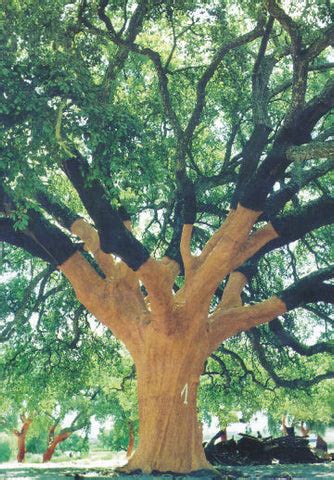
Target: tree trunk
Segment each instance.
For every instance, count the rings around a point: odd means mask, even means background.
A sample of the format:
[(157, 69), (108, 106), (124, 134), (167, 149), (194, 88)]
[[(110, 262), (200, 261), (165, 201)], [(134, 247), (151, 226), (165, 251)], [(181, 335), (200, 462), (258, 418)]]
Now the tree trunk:
[(17, 460), (19, 463), (23, 463), (25, 458), (26, 448), (25, 442), (26, 438), (26, 434), (25, 433), (18, 436), (17, 435), (18, 447)]
[(28, 418), (27, 420), (25, 416), (20, 417), (22, 418), (23, 423), (22, 427), (20, 431), (16, 430), (14, 430), (13, 434), (17, 437), (18, 447), (17, 460), (19, 463), (23, 463), (25, 458), (26, 448), (26, 436), (29, 428), (32, 422), (32, 420)]
[[(231, 216), (230, 224), (233, 228), (228, 236), (225, 230), (219, 233), (204, 252), (210, 260), (208, 264), (202, 256), (202, 265), (185, 253), (192, 229), (187, 228), (182, 245), (182, 254), (186, 261), (185, 285), (174, 296), (172, 292), (176, 272), (171, 260), (164, 259), (160, 262), (150, 259), (142, 265), (136, 274), (118, 262), (106, 266), (111, 269), (110, 279), (117, 279), (116, 285), (105, 283), (80, 255), (76, 254), (61, 265), (61, 269), (72, 283), (78, 299), (98, 320), (109, 328), (127, 347), (135, 362), (137, 374), (139, 413), (139, 440), (137, 448), (122, 471), (129, 473), (140, 470), (144, 473), (158, 472), (189, 473), (213, 468), (206, 459), (202, 443), (202, 430), (197, 418), (196, 396), (200, 377), (206, 359), (219, 343), (243, 329), (262, 323), (286, 311), (285, 303), (275, 297), (258, 306), (242, 307), (239, 297), (247, 279), (241, 272), (231, 274), (233, 281), (216, 310), (208, 317), (211, 298), (217, 281), (223, 270), (228, 272), (233, 268), (226, 260), (240, 248), (239, 242), (233, 240), (238, 229), (243, 236), (252, 227), (254, 212), (242, 225), (242, 221), (247, 212), (242, 211), (240, 215), (236, 213)], [(226, 235), (226, 247), (217, 258), (211, 254), (215, 247), (222, 242)], [(85, 242), (85, 247), (97, 254), (96, 245), (88, 246), (85, 239), (93, 232), (89, 231), (81, 235)], [(147, 296), (143, 297), (137, 278), (145, 285)]]
[(47, 449), (44, 453), (43, 456), (43, 463), (49, 462), (53, 456), (53, 455), (58, 444), (62, 442), (68, 438), (71, 434), (71, 432), (62, 432), (64, 433), (60, 433), (54, 437), (54, 439), (49, 444)]
[(139, 353), (136, 359), (139, 409), (139, 443), (137, 449), (124, 469), (128, 471), (140, 470), (147, 474), (153, 471), (187, 473), (194, 471), (212, 468), (206, 459), (202, 445), (202, 429), (197, 417), (196, 397), (199, 379), (207, 352), (201, 346), (203, 342), (189, 334), (186, 340), (183, 335), (175, 336), (164, 335), (154, 332), (152, 327), (151, 335), (146, 338), (145, 347)]
[(130, 422), (129, 427), (129, 440), (127, 450), (127, 457), (130, 457), (133, 451), (135, 439), (134, 435), (133, 426)]

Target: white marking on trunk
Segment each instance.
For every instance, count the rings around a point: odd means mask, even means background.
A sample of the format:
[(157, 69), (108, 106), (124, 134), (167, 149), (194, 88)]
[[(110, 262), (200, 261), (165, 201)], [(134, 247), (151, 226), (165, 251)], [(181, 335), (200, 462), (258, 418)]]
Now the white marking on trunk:
[(182, 398), (184, 394), (184, 402), (183, 402), (186, 406), (188, 403), (188, 383), (186, 383), (183, 388), (181, 392), (181, 398)]

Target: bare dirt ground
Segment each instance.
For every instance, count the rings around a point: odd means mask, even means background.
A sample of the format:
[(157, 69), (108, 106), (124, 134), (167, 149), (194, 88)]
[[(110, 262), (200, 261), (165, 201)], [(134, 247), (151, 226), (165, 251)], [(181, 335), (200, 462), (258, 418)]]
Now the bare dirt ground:
[(261, 479), (265, 480), (284, 479), (334, 479), (334, 463), (287, 465), (253, 466), (239, 467), (226, 466), (220, 470), (220, 475), (212, 475), (207, 472), (202, 472), (195, 475), (197, 476), (189, 476), (170, 474), (162, 474), (151, 476), (138, 474), (127, 475), (115, 473), (115, 469), (125, 463), (125, 456), (122, 452), (112, 456), (111, 460), (104, 460), (91, 458), (61, 462), (50, 462), (49, 464), (27, 463), (20, 465), (16, 463), (10, 463), (0, 464), (0, 480), (95, 480), (100, 478), (106, 480), (117, 480), (115, 479), (134, 480), (182, 480), (200, 478), (203, 480), (214, 480), (223, 479), (227, 480), (248, 479)]

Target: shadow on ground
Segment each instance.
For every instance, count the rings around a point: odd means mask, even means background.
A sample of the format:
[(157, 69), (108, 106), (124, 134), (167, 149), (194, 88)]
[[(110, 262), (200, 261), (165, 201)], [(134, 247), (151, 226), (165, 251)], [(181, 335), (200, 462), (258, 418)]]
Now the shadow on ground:
[(265, 480), (284, 479), (334, 479), (334, 471), (333, 464), (328, 463), (326, 464), (272, 465), (261, 466), (225, 467), (216, 474), (206, 471), (198, 472), (192, 475), (178, 475), (170, 473), (163, 474), (145, 475), (138, 473), (129, 475), (116, 473), (115, 470), (102, 468), (87, 469), (74, 467), (72, 468), (45, 468), (41, 467), (37, 468), (18, 466), (14, 468), (2, 468), (0, 464), (0, 480), (95, 480), (99, 479), (110, 480), (174, 480), (193, 480), (197, 479), (208, 480), (214, 480), (261, 479)]

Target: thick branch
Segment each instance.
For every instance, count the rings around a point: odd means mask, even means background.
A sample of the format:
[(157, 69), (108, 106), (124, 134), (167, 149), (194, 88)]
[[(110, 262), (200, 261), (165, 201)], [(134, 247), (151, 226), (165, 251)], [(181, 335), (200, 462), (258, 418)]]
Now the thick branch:
[(334, 141), (327, 141), (323, 142), (312, 142), (305, 145), (296, 146), (292, 146), (288, 148), (286, 153), (288, 160), (293, 161), (303, 161), (311, 159), (318, 159), (325, 158), (330, 159), (334, 158)]
[(282, 26), (289, 34), (291, 41), (291, 51), (293, 63), (293, 71), (292, 94), (291, 103), (287, 114), (284, 121), (285, 124), (289, 124), (304, 104), (307, 84), (307, 76), (308, 64), (307, 60), (302, 53), (302, 38), (298, 26), (286, 12), (277, 4), (275, 0), (268, 0), (268, 9), (270, 13)]
[(305, 356), (310, 356), (321, 353), (334, 353), (334, 346), (332, 343), (320, 342), (316, 344), (308, 346), (302, 343), (293, 335), (284, 328), (282, 324), (279, 319), (275, 319), (269, 323), (269, 327), (271, 331), (275, 336), (278, 340), (281, 345), (289, 347), (299, 354)]
[(253, 327), (268, 322), (287, 311), (287, 308), (284, 302), (275, 296), (256, 305), (249, 305), (241, 307), (235, 307), (222, 310), (217, 310), (209, 319), (208, 325), (211, 350), (214, 351), (220, 344), (224, 340), (233, 336), (242, 331), (248, 330)]
[(116, 268), (112, 255), (103, 252), (100, 247), (100, 242), (98, 234), (94, 228), (84, 220), (79, 218), (71, 225), (71, 229), (72, 233), (78, 236), (84, 243), (84, 248), (93, 254), (96, 261), (102, 270), (106, 277), (106, 278), (111, 279), (115, 278)]
[(77, 248), (63, 232), (44, 219), (41, 215), (34, 211), (26, 212), (29, 217), (28, 226), (24, 231), (16, 230), (14, 221), (8, 218), (0, 218), (0, 240), (24, 249), (34, 256), (41, 258), (45, 261), (54, 265), (59, 265), (65, 261), (74, 254)]
[(91, 265), (85, 260), (81, 254), (77, 252), (66, 261), (60, 265), (60, 269), (68, 279), (72, 285), (78, 299), (97, 319), (108, 326), (110, 326), (106, 316), (106, 311), (108, 307), (104, 298), (108, 293), (108, 284), (102, 279)]
[(276, 0), (269, 0), (267, 1), (269, 13), (277, 20), (288, 33), (291, 39), (291, 49), (294, 56), (299, 56), (301, 51), (302, 45), (302, 41), (300, 33), (297, 25), (292, 19), (276, 2)]
[[(183, 271), (184, 263), (183, 255), (185, 251), (183, 238), (183, 231), (186, 224), (188, 229), (195, 223), (197, 207), (195, 186), (188, 177), (185, 170), (176, 171), (177, 187), (175, 195), (174, 217), (172, 223), (173, 233), (172, 238), (167, 249), (166, 250), (165, 255), (178, 263), (181, 271)], [(191, 231), (190, 236), (187, 240), (189, 244), (189, 254), (190, 252)]]
[(255, 261), (256, 262), (265, 254), (273, 250), (281, 247), (301, 238), (308, 233), (320, 227), (334, 223), (334, 199), (324, 196), (319, 199), (309, 203), (300, 209), (279, 217), (272, 219), (271, 223), (275, 232), (277, 233), (278, 237), (268, 242), (264, 247), (260, 248), (254, 256), (250, 258), (251, 262)]
[(64, 171), (77, 191), (84, 205), (95, 224), (100, 238), (101, 250), (106, 253), (113, 253), (121, 258), (131, 269), (136, 270), (149, 259), (149, 254), (145, 248), (131, 233), (124, 225), (119, 213), (112, 208), (102, 184), (96, 179), (89, 181), (89, 167), (86, 161), (78, 154), (76, 157), (63, 162)]
[(316, 97), (307, 103), (290, 125), (282, 127), (278, 133), (271, 151), (255, 173), (253, 174), (243, 190), (240, 201), (240, 204), (255, 211), (263, 210), (267, 196), (274, 184), (282, 175), (291, 162), (287, 155), (287, 148), (293, 145), (301, 145), (309, 142), (311, 133), (318, 120), (330, 110), (334, 105), (334, 81), (330, 80), (322, 92)]
[(272, 30), (274, 20), (272, 16), (268, 20), (265, 31), (262, 38), (257, 58), (254, 64), (252, 79), (252, 100), (253, 118), (256, 125), (267, 125), (271, 131), (271, 126), (267, 109), (269, 97), (268, 81), (272, 72), (275, 61), (273, 57), (265, 57), (265, 53), (268, 45), (270, 34)]
[(248, 280), (246, 276), (240, 271), (236, 271), (231, 273), (224, 289), (223, 294), (221, 301), (217, 307), (217, 309), (224, 309), (234, 307), (238, 307), (242, 306), (241, 293)]
[(257, 354), (259, 360), (263, 368), (268, 372), (270, 376), (277, 386), (291, 388), (306, 388), (316, 384), (324, 380), (334, 378), (334, 372), (329, 371), (323, 374), (316, 375), (316, 376), (310, 379), (306, 380), (304, 378), (294, 379), (289, 379), (283, 378), (276, 374), (274, 368), (266, 357), (265, 352), (260, 342), (261, 335), (258, 329), (253, 329), (249, 335), (251, 339), (253, 347)]
[(327, 280), (334, 278), (334, 267), (333, 266), (318, 271), (302, 278), (294, 284), (283, 291), (280, 295), (280, 297), (284, 302), (288, 311), (301, 305), (309, 303), (314, 303), (320, 301), (331, 303), (334, 303), (334, 285), (323, 283)]
[(181, 148), (182, 158), (186, 151), (183, 139), (183, 131), (177, 116), (174, 110), (170, 94), (168, 87), (168, 79), (165, 68), (163, 66), (161, 58), (159, 54), (149, 48), (139, 48), (136, 46), (132, 45), (132, 49), (150, 58), (154, 65), (158, 76), (160, 92), (163, 103), (164, 108), (173, 128), (178, 141)]
[[(323, 196), (321, 198), (307, 204), (300, 209), (271, 220), (272, 225), (280, 237), (277, 242), (278, 244), (282, 245), (298, 239), (304, 236), (305, 234), (322, 226), (334, 223), (334, 198)], [(272, 244), (268, 244), (265, 248), (269, 248)]]
[(321, 31), (320, 32), (317, 39), (308, 47), (304, 53), (304, 57), (310, 60), (317, 56), (325, 49), (330, 45), (334, 46), (334, 25), (332, 24), (326, 28)]
[(260, 44), (260, 48), (254, 65), (252, 77), (252, 100), (253, 118), (255, 126), (253, 132), (243, 148), (242, 153), (242, 161), (234, 194), (231, 203), (232, 208), (236, 208), (239, 201), (240, 193), (250, 177), (255, 171), (257, 167), (264, 148), (268, 142), (269, 135), (272, 129), (268, 114), (268, 108), (269, 95), (268, 84), (275, 62), (274, 57), (265, 57), (265, 53), (268, 43), (273, 24), (273, 17), (270, 17)]
[(191, 295), (193, 307), (195, 304), (194, 299), (196, 299), (196, 304), (200, 304), (204, 301), (208, 301), (222, 279), (239, 265), (234, 264), (236, 256), (241, 250), (248, 238), (249, 233), (254, 223), (258, 219), (259, 212), (254, 212), (239, 205), (237, 210), (231, 212), (219, 230), (213, 235), (204, 248), (201, 254), (197, 259), (197, 268), (195, 273), (186, 285), (186, 295)]
[(330, 159), (301, 173), (299, 169), (295, 173), (292, 171), (291, 179), (289, 183), (285, 185), (279, 190), (271, 195), (267, 201), (265, 209), (264, 217), (272, 217), (278, 214), (283, 208), (286, 203), (305, 186), (334, 169), (334, 159)]
[[(270, 99), (271, 99), (281, 93), (288, 89), (292, 85), (293, 81), (292, 77), (291, 79), (283, 82), (273, 89), (270, 93)], [(333, 62), (330, 62), (321, 64), (315, 65), (313, 65), (308, 67), (308, 71), (318, 71), (320, 72), (328, 70), (334, 68), (334, 64)]]
[(256, 125), (249, 139), (246, 143), (242, 151), (242, 161), (234, 194), (232, 198), (231, 205), (232, 208), (236, 208), (237, 205), (244, 187), (257, 168), (264, 148), (268, 144), (268, 139), (271, 129), (264, 123)]
[(275, 296), (267, 300), (256, 305), (241, 307), (221, 309), (219, 306), (209, 320), (208, 326), (213, 351), (223, 340), (232, 336), (239, 332), (270, 321), (289, 310), (309, 302), (322, 301), (334, 303), (334, 285), (325, 284), (324, 281), (334, 277), (334, 267), (330, 267), (303, 278), (282, 292), (279, 297)]
[(36, 198), (45, 211), (59, 222), (59, 224), (66, 228), (70, 231), (72, 224), (81, 217), (71, 210), (68, 206), (57, 200), (50, 194), (41, 190), (36, 193)]

